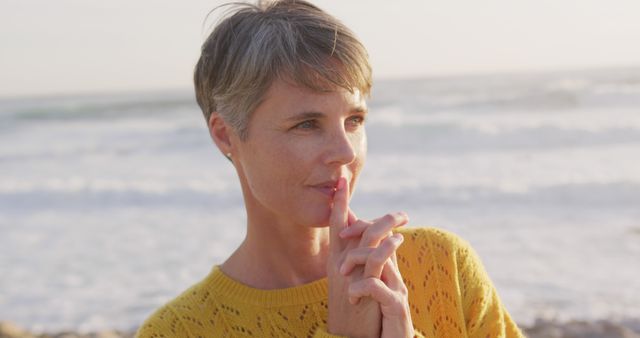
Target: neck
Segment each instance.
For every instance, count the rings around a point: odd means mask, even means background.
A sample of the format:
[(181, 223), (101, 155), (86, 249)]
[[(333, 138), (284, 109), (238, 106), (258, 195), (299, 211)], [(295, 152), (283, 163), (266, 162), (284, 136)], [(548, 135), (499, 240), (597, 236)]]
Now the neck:
[(260, 289), (275, 289), (291, 287), (308, 283), (325, 277), (327, 257), (329, 245), (329, 231), (328, 227), (316, 228), (278, 222), (273, 218), (266, 222), (263, 217), (259, 223), (248, 214), (247, 234), (242, 244), (221, 267), (222, 271), (235, 280), (252, 287)]

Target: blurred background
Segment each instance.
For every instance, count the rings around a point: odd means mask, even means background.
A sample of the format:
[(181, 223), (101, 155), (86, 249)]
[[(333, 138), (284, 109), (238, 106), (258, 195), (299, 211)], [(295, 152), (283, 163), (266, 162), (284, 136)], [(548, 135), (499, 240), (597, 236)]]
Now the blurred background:
[[(533, 1), (333, 1), (312, 1), (350, 26), (369, 48), (375, 76), (368, 126), (369, 157), (352, 204), (361, 217), (375, 217), (382, 211), (406, 210), (415, 226), (438, 226), (466, 238), (478, 252), (513, 318), (524, 327), (543, 322), (612, 323), (640, 331), (640, 54), (640, 1)], [(206, 14), (223, 1), (36, 1), (0, 0), (0, 321), (11, 321), (36, 332), (70, 330), (83, 332), (108, 329), (133, 330), (156, 308), (205, 276), (214, 264), (221, 263), (244, 237), (244, 208), (234, 169), (212, 144), (192, 91), (191, 76), (201, 45), (218, 13)]]

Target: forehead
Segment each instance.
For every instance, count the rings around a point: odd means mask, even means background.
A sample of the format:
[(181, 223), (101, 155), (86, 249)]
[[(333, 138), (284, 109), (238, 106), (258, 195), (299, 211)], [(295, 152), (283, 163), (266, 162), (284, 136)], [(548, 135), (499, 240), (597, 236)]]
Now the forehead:
[(341, 111), (362, 110), (366, 109), (366, 103), (365, 98), (359, 89), (355, 88), (351, 91), (338, 87), (331, 91), (318, 91), (295, 83), (289, 80), (275, 79), (267, 90), (261, 103), (256, 110), (275, 109), (283, 113), (295, 113), (304, 110), (314, 110), (326, 113), (334, 110)]

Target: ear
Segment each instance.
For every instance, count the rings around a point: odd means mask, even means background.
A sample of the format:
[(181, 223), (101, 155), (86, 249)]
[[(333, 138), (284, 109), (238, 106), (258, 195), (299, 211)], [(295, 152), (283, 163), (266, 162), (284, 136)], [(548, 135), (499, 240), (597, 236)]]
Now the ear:
[(210, 117), (208, 123), (209, 132), (212, 139), (217, 146), (220, 151), (226, 156), (233, 153), (232, 138), (233, 129), (224, 121), (218, 112), (213, 112)]

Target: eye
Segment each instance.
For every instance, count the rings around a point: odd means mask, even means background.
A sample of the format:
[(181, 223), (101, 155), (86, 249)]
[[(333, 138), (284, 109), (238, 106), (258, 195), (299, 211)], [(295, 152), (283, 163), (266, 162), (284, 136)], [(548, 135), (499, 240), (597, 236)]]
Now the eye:
[(312, 130), (317, 128), (318, 127), (317, 122), (316, 120), (306, 120), (294, 126), (294, 129), (307, 130)]
[(357, 128), (358, 127), (364, 125), (365, 119), (365, 117), (361, 115), (355, 115), (348, 118), (345, 123), (348, 126)]

